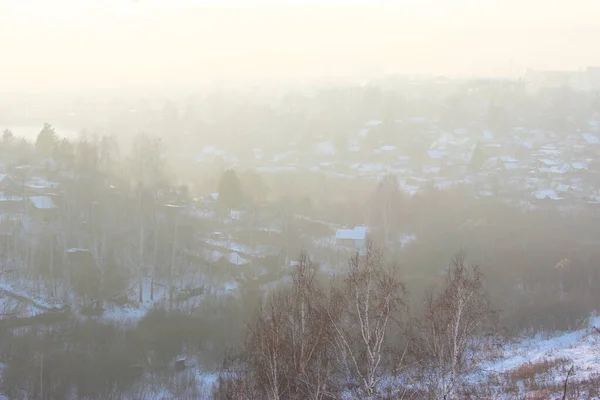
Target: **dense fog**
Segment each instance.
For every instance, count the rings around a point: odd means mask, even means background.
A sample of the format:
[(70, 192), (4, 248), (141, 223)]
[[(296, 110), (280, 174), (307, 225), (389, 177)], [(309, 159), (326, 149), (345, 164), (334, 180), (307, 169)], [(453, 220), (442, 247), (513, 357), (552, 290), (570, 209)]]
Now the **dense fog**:
[(225, 3), (145, 0), (100, 3), (59, 0), (55, 3), (31, 1), (0, 3), (0, 131), (0, 398), (15, 399), (515, 399), (591, 399), (600, 394), (598, 345), (600, 288), (600, 61), (589, 45), (597, 28), (593, 21), (596, 2), (581, 2), (575, 7), (548, 1), (538, 15), (538, 2), (397, 2)]

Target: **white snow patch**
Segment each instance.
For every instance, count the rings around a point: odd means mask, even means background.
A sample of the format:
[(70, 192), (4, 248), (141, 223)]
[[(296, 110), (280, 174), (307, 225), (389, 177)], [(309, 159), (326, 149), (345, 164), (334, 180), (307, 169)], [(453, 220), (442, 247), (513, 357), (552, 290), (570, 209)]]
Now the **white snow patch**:
[(262, 257), (275, 254), (275, 250), (272, 246), (264, 245), (258, 245), (253, 247), (230, 241), (217, 240), (209, 238), (206, 238), (202, 240), (205, 243), (215, 246), (237, 253), (242, 254), (247, 256)]
[(416, 236), (414, 234), (410, 233), (405, 233), (401, 235), (400, 235), (398, 239), (399, 243), (401, 244), (401, 248), (403, 249), (411, 243), (415, 241), (416, 240)]
[(357, 139), (348, 139), (347, 143), (348, 149), (349, 151), (354, 152), (360, 151), (360, 147), (359, 143)]
[(335, 248), (337, 245), (335, 238), (331, 237), (319, 237), (321, 238), (317, 238), (313, 239), (313, 243), (314, 243), (316, 247), (327, 248)]
[(249, 263), (250, 262), (242, 257), (240, 257), (238, 253), (232, 252), (233, 253), (229, 253), (226, 257), (228, 261), (232, 264), (237, 265), (244, 265)]
[(329, 142), (324, 142), (316, 144), (316, 152), (322, 155), (334, 155), (336, 152), (334, 144), (332, 142), (328, 141)]
[(47, 301), (43, 300), (44, 299), (35, 298), (27, 292), (23, 290), (19, 290), (14, 287), (13, 284), (7, 283), (0, 283), (0, 288), (6, 292), (9, 292), (14, 295), (26, 299), (30, 304), (40, 309), (48, 309), (46, 310), (55, 309), (60, 309), (60, 306), (57, 304), (52, 304)]
[[(600, 317), (591, 317), (589, 323), (589, 327), (576, 331), (561, 334), (545, 340), (539, 336), (510, 344), (504, 348), (504, 354), (502, 358), (485, 365), (484, 369), (490, 373), (501, 373), (509, 371), (525, 363), (545, 360), (554, 360), (564, 358), (572, 360), (572, 364), (578, 366), (572, 379), (577, 380), (586, 378), (593, 373), (600, 370), (600, 348), (599, 344), (600, 336), (592, 326), (600, 326)], [(555, 376), (557, 382), (563, 382), (564, 376)]]

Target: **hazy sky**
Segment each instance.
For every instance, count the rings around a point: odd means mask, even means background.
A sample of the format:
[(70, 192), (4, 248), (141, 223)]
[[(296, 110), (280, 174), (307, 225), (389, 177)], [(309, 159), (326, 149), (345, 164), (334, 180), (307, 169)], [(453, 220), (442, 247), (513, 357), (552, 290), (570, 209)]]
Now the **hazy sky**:
[(127, 0), (0, 0), (0, 88), (100, 87), (125, 84), (193, 84), (197, 82), (282, 80), (305, 78), (370, 76), (384, 73), (503, 74), (522, 72), (526, 67), (540, 69), (575, 69), (600, 63), (596, 38), (600, 37), (600, 0), (443, 0), (347, 1), (285, 1)]

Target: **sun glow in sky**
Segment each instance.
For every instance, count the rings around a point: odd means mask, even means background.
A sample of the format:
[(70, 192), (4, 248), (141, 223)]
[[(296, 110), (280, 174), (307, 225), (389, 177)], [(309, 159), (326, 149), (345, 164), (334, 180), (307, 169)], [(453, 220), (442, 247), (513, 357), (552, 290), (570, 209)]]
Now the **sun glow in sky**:
[(385, 73), (504, 74), (521, 72), (526, 68), (551, 69), (576, 69), (600, 63), (596, 40), (600, 35), (600, 2), (595, 0), (441, 0), (352, 1), (316, 0), (241, 1), (223, 0), (0, 0), (0, 85), (19, 87), (99, 86), (126, 83), (175, 83), (180, 84), (221, 80), (241, 82), (280, 81), (303, 78), (372, 76)]

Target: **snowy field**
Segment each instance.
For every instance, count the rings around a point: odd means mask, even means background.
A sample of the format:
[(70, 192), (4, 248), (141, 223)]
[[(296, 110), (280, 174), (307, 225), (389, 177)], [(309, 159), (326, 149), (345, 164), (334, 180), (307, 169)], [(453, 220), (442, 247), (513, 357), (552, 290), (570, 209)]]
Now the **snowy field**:
[[(495, 385), (499, 385), (504, 388), (497, 387), (497, 393), (503, 393), (491, 398), (501, 400), (507, 400), (517, 398), (562, 399), (562, 388), (569, 369), (574, 367), (569, 379), (571, 388), (589, 380), (599, 381), (600, 375), (600, 334), (593, 327), (600, 327), (600, 317), (592, 316), (585, 328), (575, 331), (556, 334), (550, 337), (538, 336), (514, 342), (504, 347), (502, 357), (484, 366), (484, 375), (488, 381), (477, 383), (482, 387), (485, 382), (492, 390)], [(582, 391), (576, 398), (569, 391), (569, 398), (593, 399), (600, 399), (600, 397), (588, 396), (587, 392)], [(512, 388), (518, 392), (505, 393), (507, 386)]]

